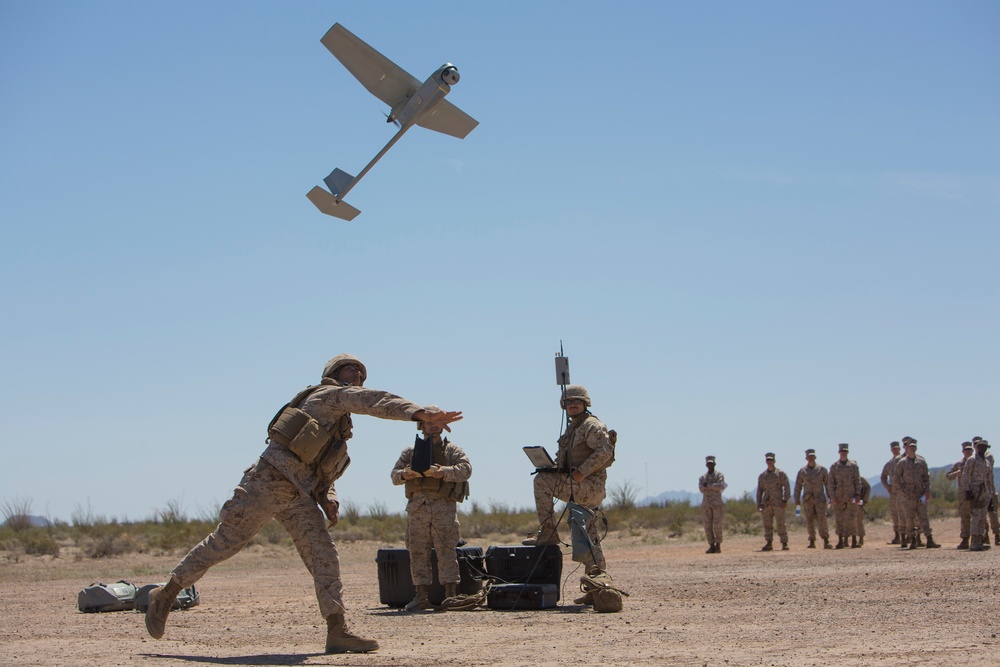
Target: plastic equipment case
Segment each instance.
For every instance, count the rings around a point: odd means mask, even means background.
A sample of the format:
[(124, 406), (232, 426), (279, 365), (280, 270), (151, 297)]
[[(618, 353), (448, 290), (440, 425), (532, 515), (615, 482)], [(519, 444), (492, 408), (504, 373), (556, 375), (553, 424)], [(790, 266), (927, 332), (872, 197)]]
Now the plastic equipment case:
[(555, 584), (557, 591), (557, 600), (562, 572), (562, 554), (560, 545), (532, 546), (519, 546), (491, 546), (487, 549), (485, 557), (487, 573), (495, 580), (495, 584)]
[(494, 585), (487, 594), (487, 605), (490, 610), (546, 609), (556, 607), (559, 595), (559, 588), (557, 584), (547, 583), (543, 584), (514, 584)]
[[(415, 591), (410, 571), (410, 555), (406, 548), (382, 548), (377, 551), (376, 559), (378, 575), (380, 602), (391, 607), (403, 607), (415, 597)], [(457, 589), (460, 594), (471, 595), (481, 591), (484, 568), (483, 548), (479, 547), (458, 547), (457, 552), (461, 580)], [(430, 602), (438, 606), (444, 599), (444, 588), (438, 577), (436, 552), (432, 550), (432, 561), (434, 577), (429, 593)]]

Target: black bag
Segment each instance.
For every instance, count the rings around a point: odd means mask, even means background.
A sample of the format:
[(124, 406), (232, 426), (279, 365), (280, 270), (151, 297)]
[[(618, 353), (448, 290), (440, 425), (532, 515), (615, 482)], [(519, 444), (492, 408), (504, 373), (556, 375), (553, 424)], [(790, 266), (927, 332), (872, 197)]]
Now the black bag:
[(80, 591), (78, 595), (78, 610), (85, 613), (118, 611), (131, 610), (135, 608), (135, 600), (137, 592), (137, 587), (129, 582), (122, 580), (110, 585), (96, 582)]

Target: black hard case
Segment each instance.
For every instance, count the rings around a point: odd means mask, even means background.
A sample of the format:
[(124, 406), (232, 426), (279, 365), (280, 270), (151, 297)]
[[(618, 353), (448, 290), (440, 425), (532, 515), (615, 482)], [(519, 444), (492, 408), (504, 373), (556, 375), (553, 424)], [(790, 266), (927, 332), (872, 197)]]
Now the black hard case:
[(559, 595), (559, 588), (557, 584), (546, 583), (544, 584), (514, 584), (494, 585), (487, 594), (487, 607), (494, 610), (543, 609), (553, 608), (557, 606)]
[[(406, 548), (382, 548), (377, 551), (376, 559), (378, 575), (380, 602), (391, 607), (403, 607), (415, 597), (415, 590), (410, 571), (410, 555)], [(459, 594), (472, 595), (478, 593), (482, 587), (482, 578), (485, 567), (482, 547), (465, 547), (456, 548), (461, 579), (458, 588)], [(432, 549), (433, 582), (429, 592), (429, 600), (437, 606), (444, 600), (444, 588), (438, 577), (436, 552)]]
[(486, 569), (495, 584), (555, 584), (557, 593), (561, 582), (562, 568), (562, 553), (559, 545), (534, 546), (518, 546), (490, 546), (485, 554)]

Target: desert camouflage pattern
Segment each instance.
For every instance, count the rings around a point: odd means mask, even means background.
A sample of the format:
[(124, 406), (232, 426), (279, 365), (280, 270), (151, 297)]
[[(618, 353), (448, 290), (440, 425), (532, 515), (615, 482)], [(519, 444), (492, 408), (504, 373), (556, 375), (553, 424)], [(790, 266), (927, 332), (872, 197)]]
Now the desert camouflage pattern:
[(829, 477), (826, 468), (818, 464), (812, 467), (806, 465), (799, 470), (794, 488), (793, 495), (795, 504), (801, 506), (806, 522), (809, 540), (813, 542), (816, 538), (817, 528), (821, 539), (829, 540), (829, 535), (827, 519), (827, 504)]
[(722, 498), (722, 493), (727, 487), (723, 474), (717, 470), (711, 473), (707, 472), (699, 477), (699, 490), (702, 494), (701, 513), (706, 540), (709, 545), (721, 543), (723, 539), (724, 517), (724, 502)]
[(185, 588), (194, 584), (213, 566), (233, 556), (246, 547), (259, 530), (273, 517), (290, 535), (301, 558), (313, 577), (321, 615), (325, 617), (345, 611), (343, 600), (338, 552), (329, 532), (324, 515), (315, 502), (304, 494), (276, 468), (263, 459), (246, 470), (231, 499), (224, 504), (220, 513), (220, 522), (215, 531), (190, 551), (171, 573), (171, 578)]
[(982, 458), (977, 454), (965, 460), (959, 486), (960, 496), (965, 497), (971, 492), (972, 497), (969, 501), (971, 508), (970, 529), (971, 535), (987, 535), (987, 507), (996, 493), (992, 462), (987, 458)]
[(898, 456), (894, 456), (884, 465), (880, 476), (880, 480), (883, 486), (889, 495), (888, 499), (889, 509), (894, 531), (896, 533), (902, 532), (902, 520), (898, 500), (899, 498), (892, 487), (892, 473), (896, 465), (903, 455)]
[[(606, 497), (607, 464), (611, 461), (613, 453), (606, 426), (588, 411), (571, 420), (569, 427), (560, 439), (555, 460), (560, 469), (575, 468), (585, 475), (583, 482), (572, 482), (568, 472), (539, 472), (534, 479), (534, 495), (539, 525), (555, 524), (554, 498), (564, 501), (572, 500), (588, 510), (596, 510)], [(591, 511), (593, 518), (588, 524), (587, 530), (594, 544), (595, 565), (606, 570), (606, 563), (600, 541), (597, 513)]]
[(829, 487), (834, 513), (837, 537), (850, 537), (854, 531), (857, 519), (855, 515), (857, 509), (856, 500), (860, 494), (860, 481), (861, 477), (857, 463), (852, 460), (842, 461), (838, 460), (829, 467)]
[(786, 544), (788, 540), (785, 518), (785, 513), (787, 504), (791, 498), (791, 488), (787, 474), (776, 467), (774, 471), (765, 470), (759, 475), (756, 496), (757, 505), (762, 517), (764, 537), (766, 542), (773, 541), (774, 524), (777, 523), (777, 531), (782, 544)]
[(866, 535), (865, 522), (866, 517), (864, 508), (866, 507), (870, 499), (871, 493), (871, 485), (863, 476), (861, 479), (861, 490), (859, 500), (855, 513), (856, 525), (852, 534), (862, 538)]
[[(321, 613), (324, 617), (344, 611), (338, 552), (327, 528), (324, 511), (339, 504), (334, 484), (343, 467), (331, 476), (319, 470), (316, 463), (307, 466), (294, 454), (281, 445), (271, 442), (262, 454), (260, 460), (246, 471), (232, 498), (223, 506), (218, 527), (185, 557), (171, 575), (187, 587), (199, 580), (209, 568), (239, 552), (273, 516), (290, 535), (303, 561), (313, 576)], [(350, 416), (351, 412), (395, 420), (409, 420), (421, 407), (403, 398), (383, 391), (333, 383), (318, 388), (298, 407), (317, 420), (338, 440), (345, 442), (352, 436)]]
[(915, 536), (922, 530), (926, 536), (931, 537), (931, 530), (927, 510), (926, 500), (928, 499), (930, 488), (929, 470), (923, 457), (918, 455), (913, 458), (903, 457), (894, 469), (893, 480), (894, 492), (900, 493), (900, 503), (903, 522), (903, 530), (911, 536)]
[[(1000, 498), (995, 490), (994, 497), (993, 510), (987, 510), (990, 526), (994, 535), (1000, 535), (1000, 517), (998, 517), (998, 511), (1000, 511)], [(987, 449), (986, 458), (990, 465), (992, 476), (995, 463), (993, 454)]]
[(972, 457), (963, 457), (963, 458), (953, 464), (946, 476), (948, 480), (956, 480), (959, 488), (958, 499), (958, 512), (960, 520), (960, 536), (963, 540), (967, 540), (971, 535), (970, 530), (971, 526), (972, 510), (971, 503), (966, 497), (965, 493), (961, 491), (962, 487), (961, 479), (967, 459)]
[[(409, 498), (406, 509), (407, 521), (405, 540), (410, 556), (410, 568), (413, 585), (433, 585), (433, 566), (431, 558), (432, 549), (436, 552), (439, 582), (445, 584), (460, 582), (460, 572), (455, 549), (460, 539), (460, 526), (457, 516), (457, 502), (447, 499), (437, 492), (425, 489), (416, 489)], [(472, 472), (471, 464), (463, 449), (445, 439), (435, 445), (433, 461), (441, 462), (444, 482), (464, 482), (470, 479)], [(414, 450), (412, 446), (403, 450), (391, 473), (393, 485), (405, 485), (402, 473), (411, 466)]]

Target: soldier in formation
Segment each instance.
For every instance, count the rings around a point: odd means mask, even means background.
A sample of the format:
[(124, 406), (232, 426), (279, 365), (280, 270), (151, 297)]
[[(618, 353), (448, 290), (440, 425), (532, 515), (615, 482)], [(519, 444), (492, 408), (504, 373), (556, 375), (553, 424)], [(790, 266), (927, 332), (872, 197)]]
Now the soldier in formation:
[(854, 534), (856, 523), (855, 511), (857, 507), (857, 502), (860, 497), (860, 473), (857, 463), (848, 459), (849, 447), (848, 443), (842, 443), (838, 446), (839, 460), (832, 464), (829, 471), (829, 487), (838, 540), (836, 549), (846, 548), (850, 537), (852, 547), (857, 547), (857, 538)]
[[(994, 536), (994, 545), (1000, 546), (1000, 520), (998, 520), (998, 510), (1000, 510), (1000, 500), (995, 491), (993, 502), (988, 506), (987, 515), (989, 520), (989, 524)], [(996, 465), (992, 454), (988, 449), (986, 457), (992, 467)], [(984, 543), (988, 549), (989, 544), (988, 533), (984, 533)], [(973, 446), (977, 442), (984, 439), (979, 436), (974, 436), (972, 440)]]
[(785, 512), (790, 496), (790, 484), (786, 473), (776, 467), (775, 454), (770, 452), (765, 454), (766, 470), (759, 475), (756, 496), (757, 506), (762, 518), (765, 542), (762, 551), (772, 551), (774, 524), (776, 523), (782, 550), (788, 550), (788, 537), (785, 520)]
[(971, 537), (969, 551), (981, 551), (989, 549), (986, 517), (989, 505), (995, 502), (996, 490), (994, 477), (992, 456), (988, 455), (989, 443), (985, 440), (974, 441), (975, 455), (966, 459), (960, 479), (960, 492), (971, 505)]
[(917, 440), (911, 437), (904, 437), (903, 442), (906, 454), (897, 464), (893, 472), (893, 482), (894, 492), (899, 492), (905, 532), (908, 536), (910, 550), (923, 546), (919, 538), (921, 529), (926, 539), (926, 548), (937, 548), (941, 546), (933, 541), (926, 504), (930, 501), (930, 483), (928, 467), (923, 457), (917, 455)]
[(724, 513), (725, 508), (722, 493), (727, 487), (724, 476), (721, 472), (716, 472), (716, 457), (710, 454), (706, 459), (707, 472), (699, 478), (699, 490), (702, 494), (701, 512), (705, 534), (709, 547), (706, 553), (721, 553), (721, 543), (723, 535)]
[[(865, 527), (866, 514), (864, 509), (870, 500), (871, 492), (871, 484), (862, 476), (860, 479), (860, 486), (861, 490), (854, 514), (856, 519), (854, 534), (857, 538), (857, 547), (863, 547), (866, 532)], [(853, 536), (852, 538), (852, 547), (854, 547)]]
[[(446, 599), (456, 597), (461, 579), (456, 549), (460, 539), (460, 528), (457, 516), (457, 503), (465, 500), (469, 494), (468, 480), (472, 472), (470, 461), (463, 450), (442, 436), (443, 425), (428, 421), (419, 421), (418, 426), (425, 436), (413, 446), (405, 448), (390, 474), (394, 485), (405, 485), (407, 523), (405, 541), (409, 552), (411, 577), (416, 591), (415, 596), (405, 607), (407, 611), (430, 608), (431, 604), (428, 595), (433, 582), (432, 548), (436, 554), (439, 581), (444, 587)], [(438, 411), (437, 406), (428, 406), (427, 410)]]
[(276, 415), (269, 427), (269, 444), (255, 464), (247, 469), (232, 498), (224, 504), (216, 530), (190, 551), (172, 571), (168, 583), (151, 591), (145, 619), (148, 632), (155, 640), (163, 636), (169, 612), (178, 593), (198, 581), (208, 569), (241, 551), (272, 516), (287, 530), (313, 579), (320, 610), (327, 624), (326, 653), (365, 652), (378, 650), (378, 642), (351, 633), (346, 626), (338, 552), (328, 528), (338, 522), (339, 506), (334, 484), (349, 464), (346, 442), (352, 435), (352, 412), (392, 420), (418, 421), (445, 426), (462, 418), (460, 412), (430, 411), (413, 402), (387, 392), (363, 387), (368, 372), (357, 357), (340, 355), (331, 359), (324, 368), (321, 384), (302, 391)]
[(534, 480), (534, 493), (539, 530), (523, 541), (525, 545), (557, 544), (561, 543), (554, 513), (554, 498), (564, 501), (572, 500), (590, 513), (587, 530), (593, 544), (587, 565), (587, 575), (596, 570), (605, 571), (606, 565), (598, 524), (598, 510), (606, 495), (607, 467), (614, 461), (614, 451), (607, 427), (589, 411), (592, 403), (586, 388), (579, 385), (568, 385), (560, 402), (570, 421), (565, 433), (560, 437), (556, 457), (557, 471), (537, 473)]
[(963, 458), (953, 464), (946, 476), (948, 480), (957, 480), (960, 491), (958, 495), (958, 510), (960, 521), (960, 542), (956, 549), (964, 550), (970, 548), (970, 534), (972, 510), (970, 501), (962, 491), (961, 479), (966, 462), (974, 455), (974, 448), (972, 442), (967, 441), (962, 443)]
[(816, 463), (816, 456), (815, 449), (810, 448), (805, 451), (807, 465), (802, 467), (798, 472), (793, 494), (795, 506), (801, 506), (801, 511), (805, 515), (809, 542), (807, 548), (815, 548), (817, 528), (825, 549), (832, 549), (829, 539), (828, 527), (826, 514), (829, 490), (829, 477), (826, 468)]
[(892, 453), (891, 457), (884, 465), (880, 477), (881, 482), (888, 495), (888, 502), (890, 514), (894, 532), (894, 537), (888, 544), (896, 545), (900, 544), (904, 534), (902, 530), (901, 515), (898, 500), (899, 496), (894, 491), (891, 480), (892, 472), (898, 462), (902, 457), (900, 443), (897, 441), (892, 441), (889, 446)]

